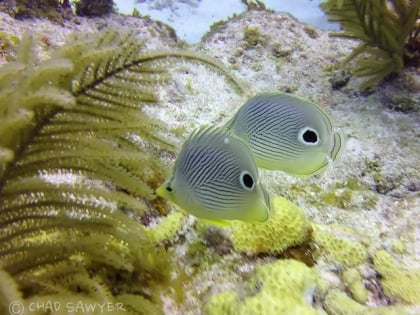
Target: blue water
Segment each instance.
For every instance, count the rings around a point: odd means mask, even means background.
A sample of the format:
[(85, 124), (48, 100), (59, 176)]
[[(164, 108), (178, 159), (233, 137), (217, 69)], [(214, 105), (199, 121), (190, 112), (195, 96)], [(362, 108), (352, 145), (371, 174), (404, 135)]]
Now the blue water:
[[(141, 15), (148, 15), (153, 18), (171, 25), (175, 30), (179, 38), (191, 43), (199, 42), (202, 36), (209, 30), (211, 25), (216, 21), (223, 20), (231, 16), (235, 13), (240, 13), (246, 11), (246, 6), (239, 0), (225, 0), (221, 1), (209, 0), (168, 0), (164, 1), (142, 0), (141, 3), (137, 3), (133, 0), (129, 1), (125, 0), (114, 0), (118, 8), (120, 13), (131, 14), (135, 6), (138, 9)], [(320, 0), (265, 0), (266, 7), (278, 11), (290, 13), (299, 20), (315, 27), (322, 29), (337, 29), (336, 25), (328, 22), (319, 5)]]

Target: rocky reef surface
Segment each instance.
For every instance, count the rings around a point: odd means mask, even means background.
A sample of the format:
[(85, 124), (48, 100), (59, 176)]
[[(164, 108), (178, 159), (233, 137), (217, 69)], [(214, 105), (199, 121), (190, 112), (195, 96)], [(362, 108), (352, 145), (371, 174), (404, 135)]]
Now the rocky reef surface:
[[(97, 32), (107, 28), (128, 28), (144, 39), (149, 49), (182, 48), (213, 57), (223, 63), (247, 88), (249, 95), (264, 91), (276, 90), (293, 93), (320, 104), (331, 114), (336, 128), (347, 136), (346, 148), (341, 159), (321, 174), (311, 178), (296, 178), (281, 172), (262, 171), (262, 180), (275, 198), (278, 215), (273, 216), (265, 227), (236, 223), (224, 228), (214, 227), (177, 211), (152, 222), (151, 229), (175, 254), (176, 263), (182, 267), (182, 277), (174, 275), (180, 281), (179, 292), (162, 296), (165, 314), (418, 314), (420, 310), (420, 166), (419, 162), (420, 152), (420, 73), (418, 69), (406, 69), (398, 77), (380, 84), (374, 91), (361, 93), (358, 88), (360, 80), (339, 69), (336, 64), (350, 53), (357, 43), (351, 41), (329, 37), (327, 33), (302, 24), (288, 15), (262, 11), (251, 11), (214, 26), (198, 45), (191, 46), (178, 42), (170, 28), (149, 19), (114, 15), (104, 18), (84, 19), (57, 25), (45, 20), (17, 21), (0, 12), (0, 27), (3, 48), (7, 38), (21, 37), (24, 32), (31, 31), (40, 41), (39, 57), (47, 58), (53, 48), (61, 46), (72, 31)], [(176, 65), (172, 71), (173, 83), (160, 90), (161, 106), (148, 109), (150, 113), (164, 121), (173, 131), (168, 137), (180, 145), (191, 132), (200, 125), (226, 122), (246, 99), (235, 91), (223, 75), (201, 64), (185, 62)], [(173, 166), (174, 158), (167, 158), (168, 169)]]

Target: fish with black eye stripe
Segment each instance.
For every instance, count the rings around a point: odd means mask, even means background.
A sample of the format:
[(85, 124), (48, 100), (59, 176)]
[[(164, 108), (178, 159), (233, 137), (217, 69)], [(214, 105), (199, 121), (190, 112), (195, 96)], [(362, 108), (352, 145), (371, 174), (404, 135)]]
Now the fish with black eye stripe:
[(258, 170), (251, 150), (242, 140), (229, 133), (225, 128), (211, 126), (199, 128), (189, 137), (183, 145), (175, 163), (172, 177), (167, 180), (157, 189), (156, 193), (179, 206), (186, 211), (200, 218), (206, 219), (218, 225), (226, 225), (226, 220), (241, 220), (251, 222), (262, 222), (268, 219), (271, 208), (270, 196), (260, 182)]

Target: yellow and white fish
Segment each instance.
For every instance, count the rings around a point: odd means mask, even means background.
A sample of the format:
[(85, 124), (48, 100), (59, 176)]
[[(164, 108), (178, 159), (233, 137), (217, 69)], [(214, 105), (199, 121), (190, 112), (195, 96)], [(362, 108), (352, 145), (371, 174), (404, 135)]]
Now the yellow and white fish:
[(330, 162), (336, 160), (344, 146), (343, 136), (339, 133), (333, 131), (333, 125), (330, 117), (319, 105), (290, 94), (273, 92), (274, 93), (262, 93), (251, 98), (241, 107), (233, 118), (225, 126), (248, 144), (253, 152), (258, 167), (273, 170), (281, 170), (299, 176), (311, 176), (324, 170)]
[(175, 163), (172, 177), (157, 189), (156, 193), (174, 203), (186, 211), (198, 217), (203, 218), (218, 224), (223, 224), (225, 220), (240, 220), (252, 222), (258, 221), (262, 222), (268, 219), (270, 211), (270, 197), (259, 181), (258, 169), (250, 148), (240, 139), (230, 134), (224, 128), (214, 127), (202, 127), (195, 131), (186, 141), (183, 145)]

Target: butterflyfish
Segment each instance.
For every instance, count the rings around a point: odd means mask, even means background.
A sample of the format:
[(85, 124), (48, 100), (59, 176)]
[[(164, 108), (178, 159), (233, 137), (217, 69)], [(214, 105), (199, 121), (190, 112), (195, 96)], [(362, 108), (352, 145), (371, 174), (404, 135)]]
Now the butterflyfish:
[(244, 141), (229, 133), (225, 128), (211, 126), (197, 129), (184, 143), (175, 162), (172, 176), (161, 185), (156, 191), (158, 195), (177, 205), (187, 212), (204, 219), (214, 222), (228, 222), (224, 220), (241, 220), (251, 222), (262, 222), (268, 219), (271, 207), (270, 196), (260, 182), (257, 165), (250, 149)]
[(238, 111), (235, 115), (226, 125), (227, 129), (245, 141), (249, 146), (254, 155), (258, 167), (270, 170), (281, 170), (297, 176), (310, 176), (321, 172), (333, 161), (339, 156), (344, 146), (344, 142), (342, 134), (333, 130), (333, 126), (331, 118), (321, 107), (314, 103), (290, 94), (272, 92), (274, 93), (263, 93), (250, 98)]

